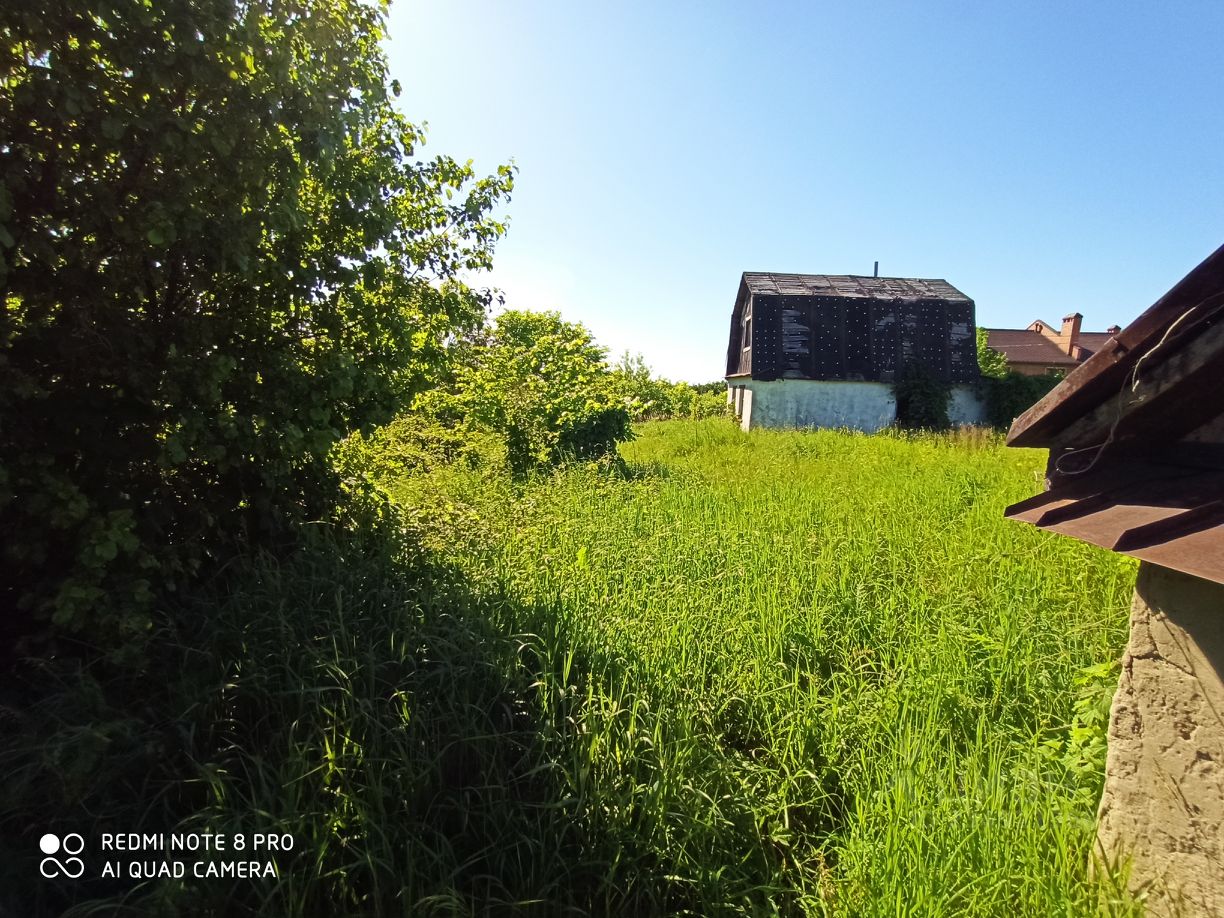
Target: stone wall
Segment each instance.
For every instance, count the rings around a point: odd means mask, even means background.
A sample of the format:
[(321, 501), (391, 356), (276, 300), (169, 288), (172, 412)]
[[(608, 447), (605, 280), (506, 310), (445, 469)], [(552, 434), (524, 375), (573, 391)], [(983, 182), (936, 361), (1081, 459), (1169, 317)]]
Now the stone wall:
[(1150, 916), (1224, 916), (1224, 592), (1224, 586), (1144, 562), (1141, 566), (1132, 607), (1130, 640), (1111, 714), (1106, 780), (1099, 811), (1098, 854), (1110, 863), (1131, 858), (1130, 889), (1145, 898)]

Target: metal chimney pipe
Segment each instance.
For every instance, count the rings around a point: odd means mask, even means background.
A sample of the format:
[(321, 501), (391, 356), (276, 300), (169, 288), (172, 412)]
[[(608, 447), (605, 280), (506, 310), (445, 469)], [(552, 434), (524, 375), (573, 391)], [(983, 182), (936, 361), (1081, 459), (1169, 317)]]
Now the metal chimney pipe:
[(878, 278), (879, 274), (879, 264), (878, 260), (874, 262), (873, 276)]

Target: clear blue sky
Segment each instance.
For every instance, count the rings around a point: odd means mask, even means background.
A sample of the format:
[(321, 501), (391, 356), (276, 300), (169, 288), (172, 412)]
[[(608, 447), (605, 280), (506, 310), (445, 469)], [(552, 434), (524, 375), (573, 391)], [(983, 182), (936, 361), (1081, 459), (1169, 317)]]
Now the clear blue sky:
[(975, 300), (979, 325), (1008, 328), (1082, 311), (1086, 331), (1127, 323), (1224, 241), (1224, 3), (837, 2), (827, 3), (552, 2), (477, 0), (397, 0), (390, 18), (392, 74), (404, 84), (403, 111), (430, 126), (428, 152), (444, 152), (486, 171), (513, 157), (520, 171), (492, 278), (515, 308), (552, 309), (587, 325), (611, 352), (638, 351), (662, 375), (699, 382), (722, 377), (731, 306), (742, 270), (869, 275), (877, 258), (883, 275), (945, 278)]

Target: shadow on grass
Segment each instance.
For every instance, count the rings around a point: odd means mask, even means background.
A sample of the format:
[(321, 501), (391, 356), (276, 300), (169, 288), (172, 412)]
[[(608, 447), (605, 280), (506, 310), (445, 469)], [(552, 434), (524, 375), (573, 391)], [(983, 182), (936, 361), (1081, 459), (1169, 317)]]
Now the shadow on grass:
[[(701, 914), (717, 906), (786, 911), (794, 902), (778, 879), (784, 854), (763, 843), (750, 806), (722, 810), (702, 787), (672, 787), (666, 723), (626, 686), (624, 672), (592, 648), (579, 650), (556, 608), (523, 606), (496, 592), (482, 592), (457, 572), (427, 559), (397, 560), (384, 546), (343, 544), (325, 535), (286, 559), (255, 557), (172, 610), (145, 670), (116, 672), (55, 661), (26, 661), (11, 675), (3, 717), (8, 738), (0, 755), (0, 914), (284, 915)], [(48, 832), (83, 836), (85, 875), (77, 880), (40, 877), (39, 837)], [(276, 878), (195, 877), (196, 864), (275, 861)], [(226, 852), (169, 851), (173, 832), (226, 835)], [(154, 835), (162, 843), (138, 852), (101, 850), (103, 833)], [(183, 863), (183, 877), (131, 876), (134, 863), (142, 874), (176, 861)], [(255, 833), (281, 835), (280, 851), (256, 850)], [(710, 800), (676, 823), (675, 801)], [(107, 861), (119, 867), (116, 877), (100, 876)]]

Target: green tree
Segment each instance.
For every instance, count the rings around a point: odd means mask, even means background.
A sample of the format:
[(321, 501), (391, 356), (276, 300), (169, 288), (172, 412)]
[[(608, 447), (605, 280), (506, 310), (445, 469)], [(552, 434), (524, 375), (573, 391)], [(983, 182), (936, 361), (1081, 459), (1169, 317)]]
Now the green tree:
[(655, 379), (641, 354), (631, 354), (627, 349), (612, 367), (613, 382), (633, 420), (640, 420), (651, 417), (661, 417), (670, 413), (668, 383), (664, 380)]
[(426, 408), (504, 436), (509, 465), (516, 474), (554, 465), (568, 459), (594, 458), (614, 452), (616, 443), (630, 438), (629, 414), (605, 362), (607, 352), (595, 342), (584, 325), (563, 321), (557, 312), (506, 311), (497, 317), (492, 329), (471, 348), (450, 392), (427, 399)]
[(988, 333), (986, 329), (979, 327), (976, 330), (977, 353), (979, 368), (982, 376), (992, 378), (1003, 378), (1009, 371), (1007, 360), (1004, 354), (989, 347), (987, 343)]
[(674, 382), (653, 375), (643, 356), (625, 351), (612, 369), (614, 384), (626, 405), (633, 420), (676, 418), (699, 418), (719, 416), (726, 413), (726, 384), (722, 382), (697, 386), (684, 382)]
[(489, 297), (458, 282), (460, 273), (489, 267), (493, 243), (505, 228), (490, 214), (512, 187), (511, 167), (477, 180), (471, 167), (445, 157), (417, 158), (423, 134), (396, 111), (383, 51), (385, 3), (337, 0), (56, 0), (0, 6), (0, 526), (7, 535), (0, 550), (0, 597), (10, 638), (55, 624), (104, 643), (125, 641), (146, 629), (151, 598), (220, 559), (237, 539), (276, 539), (299, 521), (326, 516), (337, 487), (326, 458), (331, 445), (348, 431), (382, 421), (429, 382), (452, 335), (480, 326)]

